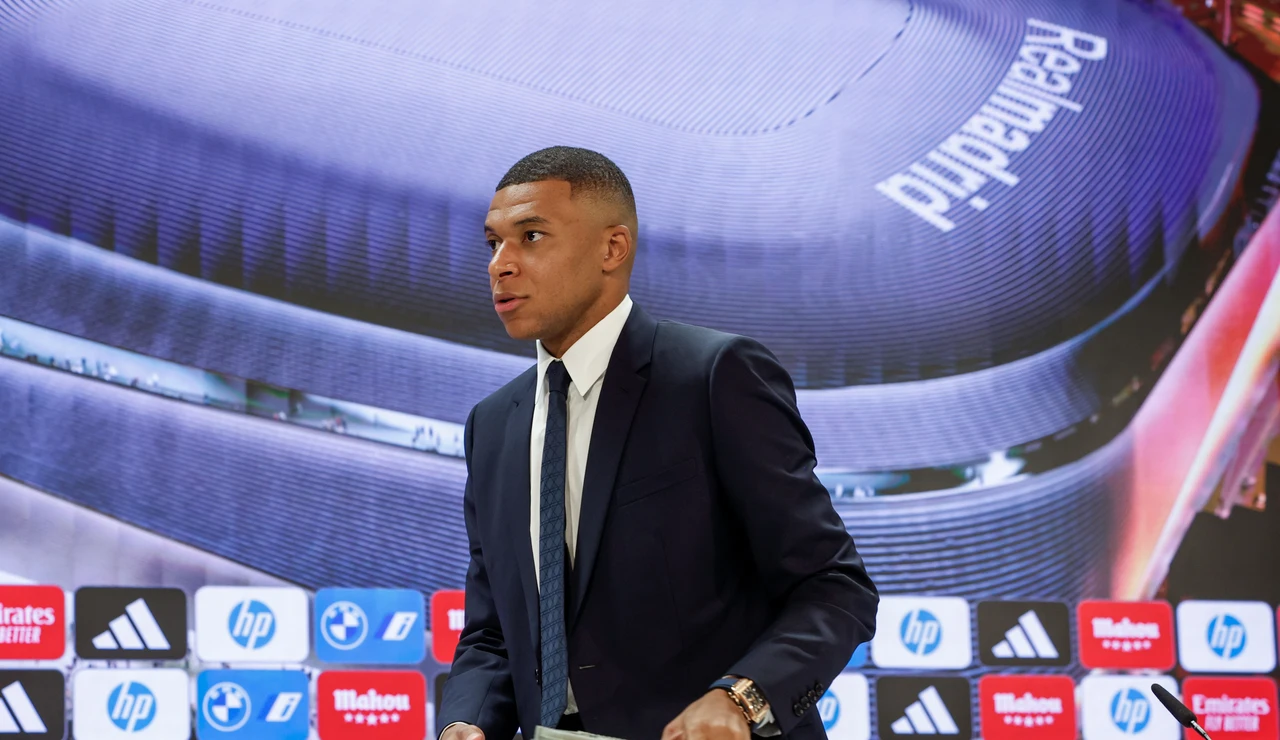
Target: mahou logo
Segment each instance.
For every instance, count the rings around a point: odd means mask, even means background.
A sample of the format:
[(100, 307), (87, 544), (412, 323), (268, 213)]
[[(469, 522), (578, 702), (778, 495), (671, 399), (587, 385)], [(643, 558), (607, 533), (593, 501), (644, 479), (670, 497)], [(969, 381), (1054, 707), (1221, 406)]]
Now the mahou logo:
[(65, 595), (58, 586), (23, 586), (0, 586), (0, 660), (52, 660), (62, 658), (66, 649)]
[(1077, 611), (1081, 663), (1089, 669), (1138, 669), (1167, 670), (1173, 667), (1176, 659), (1172, 607), (1165, 601), (1140, 602), (1086, 601), (1079, 604)]
[(425, 679), (421, 673), (414, 671), (326, 671), (319, 676), (317, 690), (319, 734), (326, 740), (357, 740), (367, 738), (375, 740), (420, 740), (426, 733), (425, 703)]
[(431, 601), (432, 653), (436, 661), (447, 664), (452, 662), (462, 630), (465, 625), (465, 592), (458, 590), (442, 590), (433, 594)]
[[(1278, 735), (1277, 708), (1277, 685), (1270, 678), (1212, 678), (1190, 677), (1183, 682), (1183, 701), (1197, 716), (1201, 725), (1211, 736), (1233, 740), (1276, 740)], [(1198, 737), (1193, 730), (1186, 730), (1187, 738)]]
[(981, 708), (982, 733), (985, 740), (1074, 740), (1077, 736), (1074, 681), (1068, 676), (1002, 676), (991, 675), (981, 678), (979, 685)]

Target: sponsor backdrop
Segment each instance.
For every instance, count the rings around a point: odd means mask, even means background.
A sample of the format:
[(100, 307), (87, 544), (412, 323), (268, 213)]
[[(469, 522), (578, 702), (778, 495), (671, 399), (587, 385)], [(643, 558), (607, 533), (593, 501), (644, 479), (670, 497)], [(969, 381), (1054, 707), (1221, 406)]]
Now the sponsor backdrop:
[(1275, 740), (1280, 517), (1266, 493), (1280, 488), (1268, 451), (1280, 420), (1276, 357), (1280, 339), (1280, 171), (1279, 22), (1270, 4), (1236, 1), (1230, 25), (1213, 4), (1107, 0), (704, 2), (148, 0), (0, 0), (0, 150), (0, 734), (42, 738), (418, 740), (433, 732), (434, 707), (463, 622), (462, 425), (472, 404), (533, 363), (533, 347), (507, 339), (488, 302), (481, 222), (495, 182), (518, 157), (548, 144), (575, 144), (606, 152), (633, 178), (642, 223), (633, 297), (651, 313), (761, 338), (789, 368), (817, 449), (818, 473), (884, 594), (875, 641), (859, 649), (816, 709), (835, 740), (909, 737), (1177, 740), (1180, 729), (1152, 699), (1152, 682), (1182, 697), (1217, 740)]

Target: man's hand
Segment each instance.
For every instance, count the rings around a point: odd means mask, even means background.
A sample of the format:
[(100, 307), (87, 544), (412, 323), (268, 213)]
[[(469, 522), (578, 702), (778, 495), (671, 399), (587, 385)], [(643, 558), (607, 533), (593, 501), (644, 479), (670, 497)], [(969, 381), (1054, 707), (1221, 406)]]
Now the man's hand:
[[(662, 740), (749, 740), (750, 728), (741, 709), (724, 690), (713, 689), (687, 708), (664, 729)], [(455, 740), (450, 737), (442, 740)]]
[(441, 735), (439, 740), (485, 740), (485, 736), (481, 728), (470, 724), (458, 722), (447, 727)]

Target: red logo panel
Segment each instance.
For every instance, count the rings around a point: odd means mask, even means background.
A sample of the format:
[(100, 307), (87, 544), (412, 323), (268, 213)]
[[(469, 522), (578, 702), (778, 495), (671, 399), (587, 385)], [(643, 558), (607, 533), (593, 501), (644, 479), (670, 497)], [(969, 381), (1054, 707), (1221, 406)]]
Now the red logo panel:
[(426, 703), (425, 680), (421, 673), (414, 671), (325, 671), (319, 676), (317, 689), (318, 731), (322, 740), (422, 740), (426, 733)]
[[(1270, 678), (1223, 678), (1189, 677), (1182, 683), (1182, 701), (1194, 712), (1205, 731), (1216, 740), (1278, 740), (1277, 706), (1277, 685)], [(1191, 729), (1186, 729), (1186, 738), (1199, 740), (1199, 735)]]
[(1077, 610), (1081, 665), (1091, 669), (1136, 669), (1169, 670), (1175, 665), (1176, 649), (1172, 607), (1165, 601), (1136, 602), (1086, 601), (1080, 603)]
[(1033, 676), (989, 675), (982, 678), (979, 683), (983, 740), (1076, 740), (1075, 684), (1069, 676)]
[(66, 637), (65, 598), (63, 590), (56, 586), (0, 585), (0, 660), (52, 660), (62, 658), (66, 650)]
[(457, 590), (442, 590), (434, 593), (430, 603), (432, 643), (433, 656), (437, 662), (444, 663), (452, 662), (465, 620), (465, 608), (464, 592)]

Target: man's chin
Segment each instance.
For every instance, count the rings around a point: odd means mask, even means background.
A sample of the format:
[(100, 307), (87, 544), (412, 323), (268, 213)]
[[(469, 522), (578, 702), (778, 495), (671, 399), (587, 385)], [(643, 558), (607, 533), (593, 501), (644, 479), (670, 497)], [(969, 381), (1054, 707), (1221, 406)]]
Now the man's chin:
[(539, 335), (536, 328), (531, 322), (523, 321), (514, 317), (509, 319), (502, 319), (504, 327), (510, 337), (520, 341), (534, 341)]

